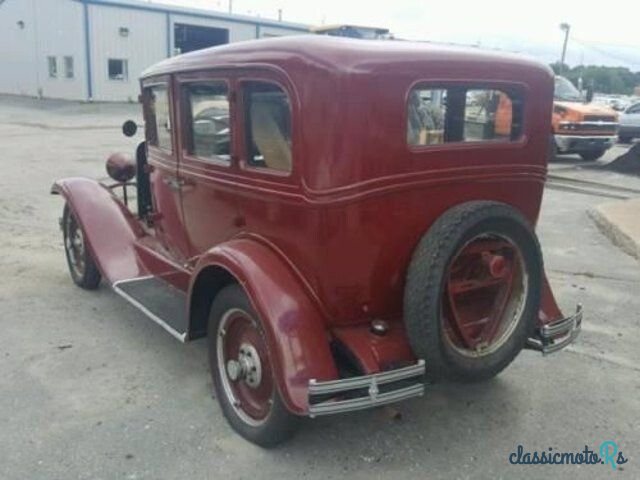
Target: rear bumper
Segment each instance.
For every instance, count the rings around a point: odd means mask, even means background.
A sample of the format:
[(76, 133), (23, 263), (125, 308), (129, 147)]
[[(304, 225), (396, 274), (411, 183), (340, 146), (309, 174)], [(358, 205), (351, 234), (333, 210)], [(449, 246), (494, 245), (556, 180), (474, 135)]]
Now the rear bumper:
[(311, 417), (359, 410), (395, 402), (409, 398), (423, 395), (425, 388), (424, 376), (425, 372), (425, 360), (419, 360), (417, 364), (411, 366), (374, 374), (343, 379), (319, 382), (313, 379), (309, 381), (309, 416)]
[(556, 145), (559, 153), (568, 153), (606, 150), (612, 147), (618, 136), (571, 135), (556, 134), (554, 136)]
[(560, 350), (574, 341), (581, 331), (581, 327), (583, 314), (581, 305), (578, 305), (574, 315), (551, 322), (538, 328), (534, 335), (527, 340), (526, 344), (526, 348), (538, 351), (546, 355)]

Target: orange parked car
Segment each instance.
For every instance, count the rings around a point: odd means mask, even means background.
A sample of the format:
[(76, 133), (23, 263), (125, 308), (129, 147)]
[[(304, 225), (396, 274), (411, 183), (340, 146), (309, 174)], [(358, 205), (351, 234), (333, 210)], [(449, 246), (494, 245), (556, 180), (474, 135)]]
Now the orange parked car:
[(567, 79), (561, 76), (555, 76), (554, 106), (552, 116), (552, 131), (551, 154), (577, 153), (585, 160), (593, 161), (599, 158), (615, 143), (618, 127), (618, 116), (616, 112), (608, 107), (586, 103), (577, 88)]

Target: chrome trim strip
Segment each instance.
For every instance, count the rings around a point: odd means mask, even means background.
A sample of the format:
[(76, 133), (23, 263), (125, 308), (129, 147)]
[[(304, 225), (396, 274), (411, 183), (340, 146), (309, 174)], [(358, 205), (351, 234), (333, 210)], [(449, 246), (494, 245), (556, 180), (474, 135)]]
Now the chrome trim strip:
[(314, 417), (320, 415), (324, 415), (354, 411), (395, 402), (409, 398), (424, 395), (425, 385), (421, 383), (389, 392), (378, 394), (375, 398), (367, 397), (358, 398), (339, 401), (332, 401), (332, 400), (309, 406), (309, 416)]
[(129, 295), (121, 289), (118, 286), (124, 283), (131, 283), (146, 280), (155, 277), (152, 275), (139, 277), (117, 281), (112, 284), (112, 289), (119, 295), (146, 315), (152, 320), (163, 328), (175, 338), (184, 343), (186, 340), (187, 333), (182, 333), (182, 334), (174, 329), (163, 320), (151, 312), (142, 304)]
[(577, 122), (565, 121), (561, 121), (558, 125), (573, 125), (577, 127), (598, 127), (613, 126), (617, 127), (620, 123), (613, 121), (587, 121)]
[[(309, 396), (328, 395), (343, 393), (358, 389), (367, 389), (367, 395), (343, 400), (338, 400), (331, 398), (315, 404), (309, 403), (309, 417), (353, 411), (395, 402), (408, 398), (423, 395), (425, 390), (425, 385), (423, 379), (425, 372), (425, 362), (421, 359), (414, 365), (393, 370), (357, 377), (319, 382), (314, 379), (309, 380)], [(390, 383), (414, 378), (416, 383), (386, 392), (380, 393), (379, 386)]]
[(377, 373), (369, 375), (337, 380), (318, 382), (314, 379), (309, 380), (309, 394), (314, 395), (329, 394), (348, 391), (355, 389), (369, 387), (374, 380), (378, 385), (398, 381), (417, 376), (424, 375), (425, 371), (425, 362), (421, 359), (417, 364), (411, 366), (389, 371)]
[[(545, 355), (559, 351), (574, 341), (581, 331), (581, 327), (583, 315), (582, 305), (578, 304), (574, 315), (543, 326), (538, 329), (538, 337), (531, 337), (527, 339), (526, 347), (541, 352)], [(565, 335), (564, 337), (557, 339), (558, 335)]]

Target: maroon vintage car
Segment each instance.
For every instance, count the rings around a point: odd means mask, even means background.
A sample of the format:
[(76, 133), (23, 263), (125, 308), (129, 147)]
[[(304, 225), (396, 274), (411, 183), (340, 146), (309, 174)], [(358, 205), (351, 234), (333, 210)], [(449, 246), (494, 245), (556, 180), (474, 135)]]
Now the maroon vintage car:
[[(213, 380), (221, 408), (233, 428), (249, 440), (264, 446), (274, 445), (291, 435), (300, 418), (372, 407), (423, 394), (426, 380), (482, 380), (498, 374), (525, 346), (546, 353), (561, 349), (575, 338), (580, 329), (581, 311), (565, 319), (559, 310), (544, 274), (541, 250), (534, 232), (544, 188), (554, 80), (548, 67), (514, 56), (404, 42), (375, 42), (338, 38), (306, 36), (246, 42), (204, 50), (168, 59), (145, 71), (141, 81), (146, 140), (137, 148), (135, 161), (114, 154), (106, 164), (115, 184), (105, 185), (83, 177), (58, 180), (52, 190), (66, 199), (62, 223), (67, 259), (73, 280), (82, 288), (95, 289), (103, 277), (115, 291), (183, 342), (207, 336)], [(134, 135), (136, 125), (128, 122), (124, 133)]]

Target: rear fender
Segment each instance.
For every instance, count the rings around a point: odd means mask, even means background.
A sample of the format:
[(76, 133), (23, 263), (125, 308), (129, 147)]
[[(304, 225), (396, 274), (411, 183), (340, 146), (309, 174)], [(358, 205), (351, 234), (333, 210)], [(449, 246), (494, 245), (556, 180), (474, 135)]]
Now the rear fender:
[(146, 271), (140, 262), (134, 249), (135, 240), (145, 234), (136, 219), (122, 202), (105, 186), (94, 180), (83, 178), (69, 178), (55, 181), (50, 193), (62, 195), (83, 230), (85, 241), (103, 277), (112, 284), (119, 280), (137, 277), (144, 275)]
[(542, 326), (563, 318), (563, 315), (555, 299), (547, 278), (546, 273), (543, 273), (543, 277), (541, 297), (541, 302), (539, 311), (538, 326)]
[[(290, 266), (271, 248), (253, 239), (234, 239), (215, 247), (200, 258), (196, 266), (189, 290), (190, 311), (198, 300), (193, 297), (199, 276), (209, 269), (222, 269), (230, 274), (245, 290), (264, 327), (277, 384), (283, 400), (288, 409), (295, 414), (303, 415), (308, 412), (308, 384), (310, 379), (329, 380), (338, 378), (337, 370), (329, 347), (329, 335), (322, 315)], [(193, 311), (189, 312), (193, 322)], [(208, 294), (215, 295), (215, 291)]]

